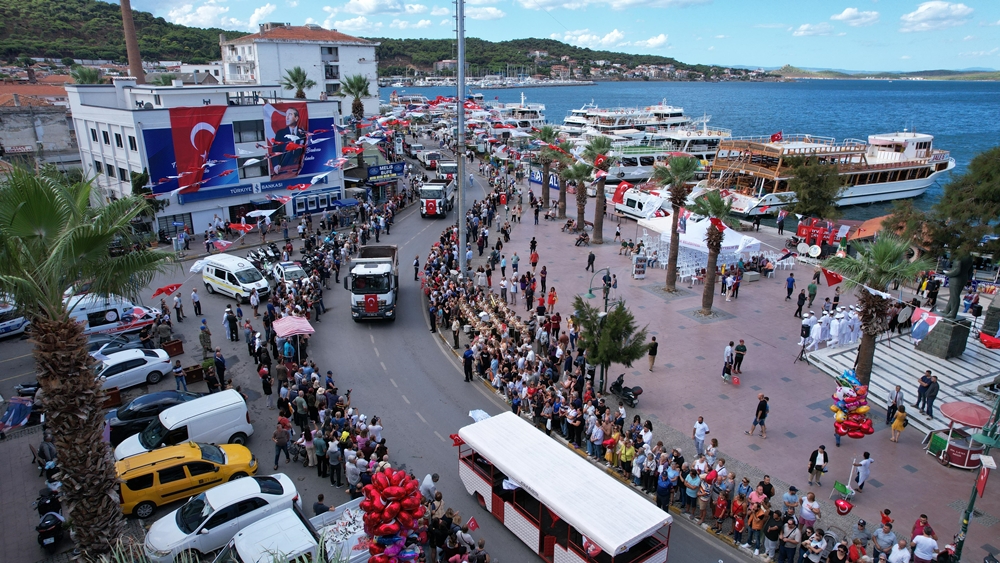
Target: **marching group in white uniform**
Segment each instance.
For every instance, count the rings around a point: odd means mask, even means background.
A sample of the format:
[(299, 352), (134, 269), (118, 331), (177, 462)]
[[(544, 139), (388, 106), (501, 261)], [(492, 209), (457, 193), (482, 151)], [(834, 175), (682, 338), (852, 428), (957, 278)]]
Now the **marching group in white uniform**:
[[(808, 327), (808, 336), (800, 336), (799, 346), (804, 345), (807, 351), (816, 351), (821, 343), (825, 343), (829, 348), (856, 344), (861, 336), (861, 322), (856, 307), (852, 305), (847, 308), (840, 307), (834, 311), (822, 311), (821, 316), (817, 317), (814, 311), (809, 311), (802, 321), (802, 327)], [(800, 334), (806, 334), (805, 328)]]

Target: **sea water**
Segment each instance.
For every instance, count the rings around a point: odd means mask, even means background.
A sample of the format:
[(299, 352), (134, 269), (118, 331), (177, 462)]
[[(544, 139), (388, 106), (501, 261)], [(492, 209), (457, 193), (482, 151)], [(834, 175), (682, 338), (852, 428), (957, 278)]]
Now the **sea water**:
[[(787, 135), (798, 133), (829, 137), (867, 139), (869, 135), (907, 130), (933, 134), (935, 148), (949, 150), (958, 166), (914, 201), (917, 207), (928, 210), (941, 196), (944, 186), (955, 174), (961, 174), (976, 155), (1000, 143), (1000, 82), (881, 80), (805, 80), (793, 82), (603, 82), (590, 86), (481, 90), (486, 99), (497, 99), (502, 102), (518, 102), (523, 91), (527, 101), (545, 104), (547, 121), (559, 125), (570, 110), (592, 101), (602, 107), (643, 107), (663, 101), (682, 108), (689, 117), (711, 116), (710, 126), (731, 129), (734, 136), (767, 135), (780, 131)], [(889, 213), (889, 202), (845, 208), (844, 218), (865, 219)], [(419, 93), (429, 97), (455, 95), (455, 88), (397, 88), (398, 93)], [(383, 88), (382, 97), (387, 99), (391, 88)]]

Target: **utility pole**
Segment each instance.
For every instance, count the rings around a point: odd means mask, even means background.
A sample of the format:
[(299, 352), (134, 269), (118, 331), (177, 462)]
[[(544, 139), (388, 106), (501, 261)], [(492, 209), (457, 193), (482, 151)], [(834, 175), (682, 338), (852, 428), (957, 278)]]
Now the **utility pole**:
[[(995, 400), (990, 419), (980, 433), (972, 435), (972, 441), (982, 443), (984, 447), (981, 458), (983, 464), (979, 470), (978, 477), (973, 485), (968, 505), (962, 515), (961, 530), (956, 538), (954, 560), (960, 561), (970, 521), (973, 516), (977, 492), (981, 496), (985, 486), (985, 478), (991, 469), (995, 470), (996, 465), (989, 453), (992, 447), (1000, 448), (1000, 441), (998, 437), (1000, 433), (998, 426), (1000, 422), (1000, 396)], [(988, 464), (994, 468), (987, 468)], [(947, 456), (947, 451), (942, 454)]]
[(456, 106), (457, 127), (456, 140), (458, 207), (456, 221), (459, 233), (459, 274), (463, 281), (466, 274), (467, 266), (466, 261), (467, 231), (465, 223), (465, 202), (466, 182), (465, 165), (466, 159), (464, 105), (464, 97), (466, 77), (465, 60), (464, 11), (464, 0), (456, 0), (457, 14), (457, 60), (458, 66)]

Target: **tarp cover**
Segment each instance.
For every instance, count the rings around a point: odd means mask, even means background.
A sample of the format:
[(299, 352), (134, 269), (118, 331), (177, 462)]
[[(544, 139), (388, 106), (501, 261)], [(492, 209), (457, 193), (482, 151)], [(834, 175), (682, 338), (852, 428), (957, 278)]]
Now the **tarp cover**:
[(273, 327), (277, 336), (281, 337), (285, 337), (297, 335), (313, 334), (314, 330), (306, 318), (301, 317), (287, 316), (274, 321)]

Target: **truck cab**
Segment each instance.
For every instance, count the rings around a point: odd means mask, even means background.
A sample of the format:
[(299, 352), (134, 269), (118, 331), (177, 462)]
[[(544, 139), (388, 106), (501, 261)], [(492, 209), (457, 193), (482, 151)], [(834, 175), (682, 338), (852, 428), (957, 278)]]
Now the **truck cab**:
[(454, 205), (456, 179), (436, 178), (426, 182), (419, 188), (420, 208), (421, 217), (445, 217)]
[(436, 178), (450, 180), (457, 179), (458, 169), (458, 163), (455, 161), (445, 161), (443, 160), (438, 162), (436, 172)]
[(418, 158), (427, 170), (435, 170), (439, 161), (442, 159), (442, 155), (440, 151), (434, 150), (424, 150), (419, 154)]
[(417, 159), (420, 153), (424, 151), (425, 149), (424, 145), (417, 143), (411, 143), (407, 148), (407, 154), (412, 158)]
[(351, 261), (351, 270), (344, 280), (344, 288), (350, 292), (352, 318), (356, 322), (366, 319), (384, 319), (392, 321), (396, 318), (395, 312), (399, 287), (397, 249), (393, 244), (382, 246), (364, 246), (359, 251), (359, 255)]

